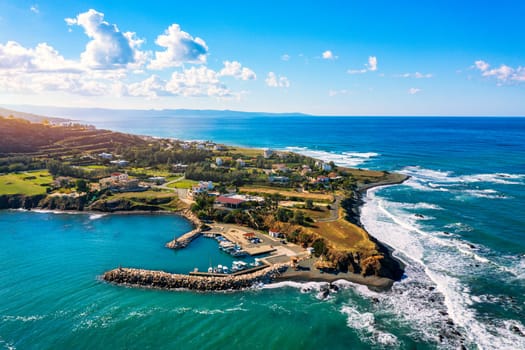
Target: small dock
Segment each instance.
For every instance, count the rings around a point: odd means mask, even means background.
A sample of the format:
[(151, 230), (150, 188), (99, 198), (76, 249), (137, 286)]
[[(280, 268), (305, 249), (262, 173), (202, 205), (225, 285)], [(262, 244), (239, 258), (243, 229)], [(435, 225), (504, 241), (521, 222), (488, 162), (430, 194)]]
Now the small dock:
[(213, 273), (205, 272), (193, 271), (188, 274), (191, 276), (212, 277), (225, 277), (238, 276), (248, 274), (267, 268), (271, 267), (273, 265), (267, 264), (260, 264), (262, 265), (243, 270), (232, 273)]
[(179, 249), (184, 248), (196, 238), (200, 236), (202, 233), (200, 229), (195, 229), (171, 241), (166, 244), (166, 247), (173, 249)]

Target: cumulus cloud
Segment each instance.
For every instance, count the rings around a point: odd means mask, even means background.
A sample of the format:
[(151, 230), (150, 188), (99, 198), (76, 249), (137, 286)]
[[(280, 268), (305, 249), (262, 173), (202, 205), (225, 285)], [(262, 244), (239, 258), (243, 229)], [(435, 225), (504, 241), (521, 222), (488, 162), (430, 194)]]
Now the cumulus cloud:
[(40, 12), (38, 7), (39, 6), (35, 4), (30, 7), (30, 11), (36, 14), (38, 14)]
[(369, 56), (368, 61), (367, 69), (370, 71), (376, 71), (377, 69), (377, 58), (374, 56)]
[(140, 63), (145, 59), (145, 53), (139, 51), (138, 48), (143, 42), (135, 37), (135, 33), (128, 32), (122, 33), (117, 26), (104, 21), (104, 14), (92, 9), (80, 14), (75, 18), (66, 18), (65, 21), (70, 26), (77, 25), (83, 28), (86, 34), (91, 40), (86, 46), (85, 50), (81, 55), (81, 60), (86, 66), (96, 69), (107, 69), (122, 68), (129, 64)]
[(418, 88), (413, 88), (413, 87), (409, 89), (408, 92), (410, 95), (414, 95), (422, 91), (422, 90)]
[(349, 74), (362, 74), (366, 73), (370, 71), (377, 71), (377, 64), (378, 64), (376, 56), (369, 56), (367, 65), (365, 63), (365, 68), (361, 69), (351, 69), (346, 72)]
[(158, 36), (155, 42), (158, 45), (165, 48), (165, 50), (155, 52), (155, 58), (150, 63), (149, 68), (154, 69), (161, 69), (180, 66), (185, 63), (202, 64), (206, 63), (206, 59), (208, 52), (208, 48), (205, 42), (200, 37), (194, 38), (188, 33), (181, 30), (180, 26), (177, 24), (172, 24), (163, 34)]
[(335, 56), (331, 50), (327, 50), (322, 53), (322, 58), (328, 60), (333, 60), (338, 58), (339, 57)]
[(482, 60), (474, 61), (475, 68), (481, 72), (483, 77), (492, 77), (496, 78), (499, 84), (516, 82), (518, 83), (525, 82), (525, 67), (518, 66), (517, 68), (513, 68), (509, 66), (503, 64), (499, 67), (490, 69), (490, 64)]
[(331, 89), (328, 91), (328, 95), (331, 97), (333, 97), (339, 95), (346, 95), (350, 93), (350, 91), (346, 89), (335, 90)]
[(274, 72), (269, 72), (267, 77), (265, 80), (267, 86), (272, 87), (278, 87), (287, 88), (291, 85), (287, 77), (281, 75), (277, 76)]
[(407, 73), (394, 75), (394, 77), (399, 78), (406, 78), (425, 79), (432, 78), (433, 76), (433, 74), (429, 73), (424, 74), (419, 72), (414, 72), (416, 73)]
[(236, 79), (245, 80), (252, 80), (256, 79), (256, 75), (254, 71), (246, 67), (244, 67), (237, 61), (223, 61), (224, 66), (219, 73), (219, 76), (230, 76)]
[(28, 73), (45, 72), (56, 72), (79, 71), (79, 65), (72, 61), (66, 59), (62, 56), (52, 47), (46, 43), (40, 43), (34, 48), (26, 48), (14, 41), (9, 41), (5, 44), (0, 44), (0, 70), (7, 70), (24, 72)]
[(284, 61), (289, 61), (291, 59), (290, 55), (286, 54), (284, 54), (281, 56), (281, 60)]
[(231, 93), (224, 84), (219, 81), (217, 73), (206, 67), (203, 66), (199, 67), (192, 67), (181, 72), (174, 72), (166, 85), (166, 91), (167, 91), (174, 95), (189, 96), (199, 96), (222, 97), (226, 97), (231, 96)]

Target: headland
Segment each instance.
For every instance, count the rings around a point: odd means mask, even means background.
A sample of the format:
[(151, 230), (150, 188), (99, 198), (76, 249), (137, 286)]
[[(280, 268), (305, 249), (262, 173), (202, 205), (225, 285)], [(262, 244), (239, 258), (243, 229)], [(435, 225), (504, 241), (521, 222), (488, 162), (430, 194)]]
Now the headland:
[[(390, 249), (369, 235), (361, 225), (359, 213), (364, 193), (371, 187), (397, 184), (406, 180), (406, 176), (390, 172), (348, 168), (288, 151), (236, 147), (212, 142), (191, 142), (125, 134), (72, 123), (58, 125), (45, 120), (40, 123), (33, 123), (11, 117), (0, 119), (0, 209), (12, 208), (90, 211), (110, 213), (137, 212), (164, 212), (177, 213), (189, 219), (194, 226), (191, 231), (165, 244), (167, 248), (182, 249), (202, 235), (217, 239), (225, 252), (241, 259), (232, 274), (227, 268), (205, 272), (194, 271), (186, 275), (175, 275), (160, 271), (120, 268), (104, 273), (103, 278), (112, 283), (173, 289), (221, 290), (245, 288), (254, 283), (277, 280), (314, 281), (332, 281), (344, 279), (378, 289), (386, 289), (403, 275), (403, 265), (391, 256)], [(250, 267), (242, 263), (243, 256), (260, 256), (257, 266)]]

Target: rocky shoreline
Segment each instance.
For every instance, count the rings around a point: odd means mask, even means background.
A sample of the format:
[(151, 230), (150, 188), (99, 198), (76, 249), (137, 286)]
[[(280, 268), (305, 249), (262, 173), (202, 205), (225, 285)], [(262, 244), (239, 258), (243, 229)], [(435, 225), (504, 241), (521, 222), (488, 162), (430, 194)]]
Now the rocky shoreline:
[(211, 276), (198, 276), (182, 274), (174, 274), (161, 271), (127, 268), (118, 268), (105, 272), (101, 279), (114, 284), (131, 286), (136, 287), (143, 287), (172, 290), (183, 289), (201, 291), (216, 291), (239, 290), (249, 288), (258, 283), (268, 283), (274, 280), (287, 270), (289, 266), (288, 264), (277, 264), (252, 273), (237, 275)]

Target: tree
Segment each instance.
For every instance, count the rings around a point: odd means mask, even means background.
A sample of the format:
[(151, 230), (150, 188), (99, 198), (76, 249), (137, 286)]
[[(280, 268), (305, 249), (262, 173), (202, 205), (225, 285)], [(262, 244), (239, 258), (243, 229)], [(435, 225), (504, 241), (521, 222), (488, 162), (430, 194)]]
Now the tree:
[(78, 192), (88, 192), (89, 190), (88, 182), (86, 180), (82, 179), (78, 179), (76, 182), (76, 187)]
[(313, 200), (311, 199), (307, 199), (305, 202), (305, 208), (310, 210), (313, 209)]

